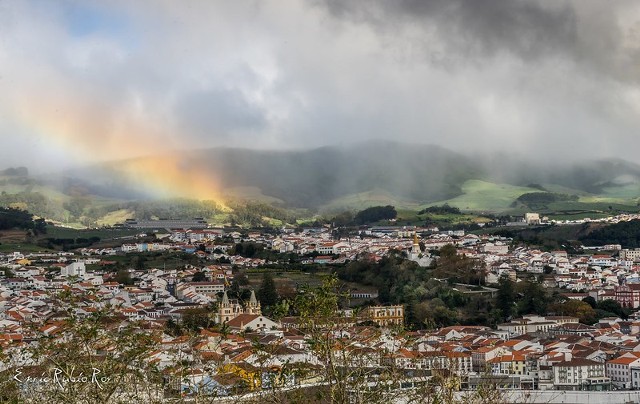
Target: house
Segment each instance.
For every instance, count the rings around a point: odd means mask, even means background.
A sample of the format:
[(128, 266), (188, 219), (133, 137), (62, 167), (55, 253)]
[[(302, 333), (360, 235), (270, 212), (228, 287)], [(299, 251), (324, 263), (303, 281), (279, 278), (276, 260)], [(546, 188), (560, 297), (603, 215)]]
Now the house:
[(609, 390), (611, 382), (610, 378), (605, 376), (605, 364), (587, 359), (575, 358), (568, 361), (563, 361), (553, 364), (553, 385), (556, 390)]
[(521, 352), (514, 352), (508, 354), (495, 357), (487, 361), (491, 368), (491, 373), (494, 375), (526, 375), (526, 355)]
[(505, 347), (497, 346), (483, 346), (478, 348), (472, 352), (472, 360), (473, 370), (477, 372), (483, 372), (487, 367), (487, 363), (491, 360), (499, 356), (506, 354), (508, 351)]
[(616, 387), (624, 389), (632, 388), (632, 368), (640, 368), (640, 352), (629, 352), (624, 354), (623, 354), (618, 357), (606, 362), (606, 373)]
[(506, 323), (498, 324), (497, 326), (498, 330), (503, 330), (509, 332), (510, 337), (511, 336), (516, 336), (521, 335), (526, 333), (526, 327), (527, 329), (526, 323), (514, 322), (509, 322), (511, 323)]
[(265, 316), (254, 314), (241, 314), (226, 322), (227, 326), (232, 330), (239, 331), (243, 331), (248, 329), (253, 330), (258, 330), (265, 329), (267, 330), (280, 328), (280, 325), (272, 320), (271, 320)]
[(324, 255), (334, 254), (334, 247), (339, 244), (334, 242), (331, 242), (327, 243), (323, 243), (316, 246), (316, 250), (319, 254)]

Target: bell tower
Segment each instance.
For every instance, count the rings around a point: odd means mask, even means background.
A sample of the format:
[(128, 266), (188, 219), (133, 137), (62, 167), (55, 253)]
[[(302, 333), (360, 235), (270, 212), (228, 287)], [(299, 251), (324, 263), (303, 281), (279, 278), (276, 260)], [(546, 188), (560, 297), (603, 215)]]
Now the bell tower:
[(419, 258), (419, 256), (421, 253), (418, 237), (416, 232), (414, 232), (413, 239), (413, 243), (410, 255), (410, 259), (414, 260)]
[(216, 318), (217, 323), (223, 323), (232, 319), (237, 315), (234, 312), (233, 306), (230, 302), (226, 290), (224, 292), (221, 304), (220, 304)]
[(244, 311), (246, 315), (247, 314), (257, 315), (261, 315), (261, 308), (260, 304), (257, 300), (255, 294), (255, 293), (252, 289), (249, 302)]

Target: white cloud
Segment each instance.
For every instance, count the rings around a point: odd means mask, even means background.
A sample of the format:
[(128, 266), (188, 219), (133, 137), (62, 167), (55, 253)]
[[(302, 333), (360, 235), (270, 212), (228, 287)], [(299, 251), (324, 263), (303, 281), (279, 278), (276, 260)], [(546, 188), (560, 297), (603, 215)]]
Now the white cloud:
[[(227, 145), (264, 148), (305, 147), (381, 138), (437, 144), (463, 151), (521, 149), (598, 156), (604, 153), (637, 160), (638, 59), (638, 7), (630, 2), (603, 3), (599, 2), (470, 1), (382, 2), (284, 0), (233, 2), (225, 1), (175, 2), (136, 1), (47, 3), (43, 10), (41, 2), (0, 2), (0, 115), (5, 123), (0, 128), (0, 161), (17, 165), (24, 155), (45, 155), (49, 144), (59, 144), (75, 158), (110, 159), (171, 149)], [(15, 140), (15, 133), (30, 133), (32, 141)]]

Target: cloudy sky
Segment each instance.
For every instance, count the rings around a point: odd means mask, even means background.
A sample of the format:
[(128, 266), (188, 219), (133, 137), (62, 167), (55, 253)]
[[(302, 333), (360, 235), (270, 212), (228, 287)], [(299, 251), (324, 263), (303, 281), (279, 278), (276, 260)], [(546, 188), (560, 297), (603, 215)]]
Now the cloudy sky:
[(275, 149), (338, 145), (370, 139), (385, 139), (434, 144), (465, 152), (502, 150), (523, 153), (550, 151), (555, 156), (617, 156), (640, 162), (640, 1), (397, 0), (147, 1), (0, 0), (0, 166), (71, 164), (149, 154), (175, 149), (190, 149), (223, 145)]

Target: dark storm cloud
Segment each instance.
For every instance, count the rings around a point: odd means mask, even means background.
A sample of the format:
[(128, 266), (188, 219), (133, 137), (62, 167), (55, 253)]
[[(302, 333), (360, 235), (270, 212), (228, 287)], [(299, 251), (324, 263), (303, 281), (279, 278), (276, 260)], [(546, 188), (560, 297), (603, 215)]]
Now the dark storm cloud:
[(499, 52), (508, 51), (528, 60), (546, 56), (550, 52), (565, 52), (575, 47), (577, 40), (575, 11), (566, 3), (560, 2), (552, 7), (544, 7), (535, 1), (471, 0), (409, 0), (364, 2), (352, 0), (327, 0), (325, 4), (332, 14), (338, 17), (358, 22), (372, 23), (380, 30), (386, 33), (395, 32), (405, 24), (417, 24), (428, 30), (435, 29), (440, 37), (456, 50), (468, 56), (482, 58)]
[[(621, 1), (607, 2), (588, 0), (562, 1), (504, 0), (409, 0), (387, 1), (325, 0), (317, 3), (325, 7), (333, 15), (345, 21), (358, 24), (370, 24), (383, 35), (392, 36), (405, 30), (406, 26), (418, 26), (425, 33), (433, 33), (445, 46), (446, 60), (462, 63), (481, 63), (498, 54), (507, 53), (529, 63), (552, 57), (569, 59), (577, 63), (579, 69), (592, 69), (597, 73), (620, 80), (637, 81), (639, 77), (638, 66), (640, 55), (638, 44), (639, 32), (637, 26), (625, 31), (621, 26), (616, 13), (624, 13), (623, 5), (630, 3)], [(424, 52), (431, 53), (430, 43), (425, 43)]]

